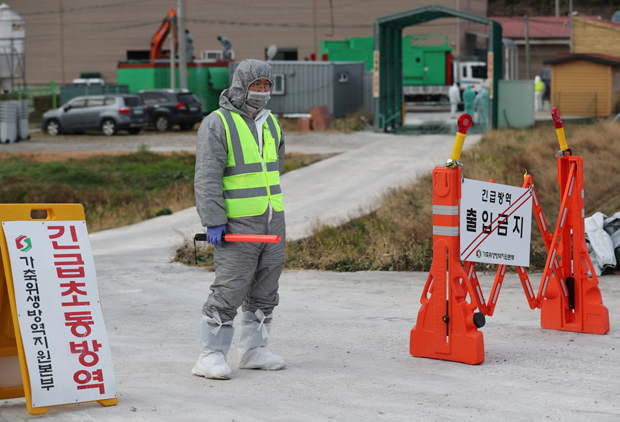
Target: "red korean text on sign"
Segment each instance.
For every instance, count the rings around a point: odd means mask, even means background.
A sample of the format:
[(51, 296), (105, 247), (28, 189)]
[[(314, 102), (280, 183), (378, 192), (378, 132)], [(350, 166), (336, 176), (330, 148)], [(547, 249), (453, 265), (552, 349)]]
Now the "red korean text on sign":
[[(60, 284), (63, 299), (62, 306), (68, 309), (64, 314), (65, 326), (69, 327), (71, 333), (75, 338), (83, 339), (90, 336), (94, 322), (90, 309), (91, 302), (86, 300), (87, 296), (85, 269), (75, 226), (71, 225), (67, 234), (65, 226), (47, 226), (50, 233), (49, 237), (52, 242), (53, 249), (59, 252), (54, 254), (54, 264)], [(73, 377), (77, 390), (81, 390), (95, 388), (99, 389), (100, 394), (104, 394), (103, 371), (99, 369), (90, 369), (99, 363), (99, 357), (97, 353), (102, 345), (96, 340), (85, 340), (80, 342), (76, 341), (70, 341), (69, 346), (72, 354), (78, 355), (78, 361), (85, 369), (76, 371)]]

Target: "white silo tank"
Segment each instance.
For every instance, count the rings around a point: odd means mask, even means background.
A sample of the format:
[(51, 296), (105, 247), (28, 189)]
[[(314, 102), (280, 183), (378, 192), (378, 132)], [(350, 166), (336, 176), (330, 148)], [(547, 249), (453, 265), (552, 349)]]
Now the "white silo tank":
[(3, 92), (12, 92), (18, 87), (14, 86), (18, 79), (25, 80), (25, 21), (18, 13), (11, 9), (8, 5), (4, 3), (0, 5), (0, 86)]

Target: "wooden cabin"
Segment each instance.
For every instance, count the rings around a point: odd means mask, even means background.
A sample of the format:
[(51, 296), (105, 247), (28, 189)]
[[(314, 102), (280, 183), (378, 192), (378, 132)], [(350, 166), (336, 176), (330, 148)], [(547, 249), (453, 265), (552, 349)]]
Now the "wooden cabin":
[(619, 87), (620, 57), (609, 56), (601, 54), (566, 54), (544, 62), (545, 65), (551, 65), (551, 107), (558, 107), (563, 115), (571, 115), (605, 117), (617, 112), (620, 102)]

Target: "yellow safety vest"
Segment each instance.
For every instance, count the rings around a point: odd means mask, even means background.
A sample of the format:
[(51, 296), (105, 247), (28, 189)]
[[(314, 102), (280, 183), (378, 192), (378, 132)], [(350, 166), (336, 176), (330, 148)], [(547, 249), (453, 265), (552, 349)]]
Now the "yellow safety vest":
[(538, 92), (544, 92), (544, 83), (540, 80), (537, 82), (535, 82), (535, 91)]
[(266, 211), (270, 201), (275, 211), (284, 211), (280, 181), (278, 150), (281, 137), (281, 130), (273, 115), (269, 115), (262, 128), (263, 132), (263, 153), (261, 158), (258, 145), (248, 125), (238, 113), (223, 109), (215, 111), (221, 117), (225, 127), (228, 148), (227, 161), (223, 179), (223, 190), (227, 216), (231, 218), (261, 215)]

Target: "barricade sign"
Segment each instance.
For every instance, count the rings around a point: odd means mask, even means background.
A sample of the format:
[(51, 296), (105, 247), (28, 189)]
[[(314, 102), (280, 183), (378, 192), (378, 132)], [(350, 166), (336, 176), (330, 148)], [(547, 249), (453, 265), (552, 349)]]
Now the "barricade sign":
[(459, 222), (460, 228), (460, 248), (462, 261), (477, 262), (525, 267), (529, 267), (531, 224), (532, 198), (530, 189), (468, 179), (464, 179), (461, 188), (461, 209)]
[[(5, 367), (15, 373), (14, 365), (20, 365), (23, 387), (17, 385), (14, 374), (11, 380), (5, 379), (5, 371), (0, 372), (0, 398), (26, 397), (29, 414), (43, 414), (52, 406), (92, 401), (97, 401), (105, 406), (117, 404), (114, 371), (99, 298), (95, 268), (81, 205), (0, 205), (1, 234), (0, 239), (4, 277), (0, 278), (0, 291), (8, 296), (8, 300), (0, 297), (0, 327), (6, 327), (4, 346), (0, 340), (0, 355)], [(31, 209), (45, 209), (46, 219), (30, 219)], [(13, 338), (13, 346), (7, 339)], [(11, 312), (7, 312), (7, 301)], [(15, 350), (19, 358), (15, 360)]]

